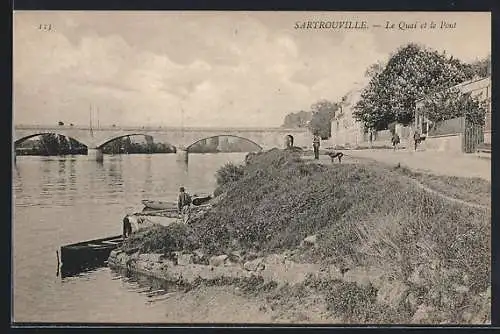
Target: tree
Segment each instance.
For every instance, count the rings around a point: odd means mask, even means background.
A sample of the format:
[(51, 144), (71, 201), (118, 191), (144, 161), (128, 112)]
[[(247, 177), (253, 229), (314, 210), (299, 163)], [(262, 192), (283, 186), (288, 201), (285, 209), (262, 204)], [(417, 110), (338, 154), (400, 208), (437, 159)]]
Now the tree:
[(471, 123), (480, 125), (484, 125), (486, 109), (486, 102), (473, 97), (472, 97), (470, 93), (462, 93), (459, 89), (453, 88), (432, 94), (424, 98), (422, 107), (425, 112), (425, 116), (432, 122), (432, 126), (435, 127), (443, 121), (454, 118), (464, 116)]
[(486, 77), (491, 76), (491, 54), (485, 58), (472, 63), (471, 64), (475, 73), (480, 77)]
[(371, 78), (378, 75), (379, 74), (383, 71), (384, 67), (384, 66), (383, 62), (379, 61), (369, 66), (365, 72), (365, 77), (367, 77)]
[(60, 121), (58, 123), (59, 126), (64, 126), (64, 122)]
[(318, 135), (324, 140), (331, 137), (331, 122), (335, 115), (335, 113), (339, 108), (339, 104), (325, 100), (320, 100), (311, 106), (312, 112), (312, 118), (309, 124), (309, 128), (313, 134)]
[(44, 151), (44, 155), (52, 156), (53, 155), (57, 155), (59, 150), (59, 144), (58, 140), (57, 135), (56, 135), (52, 133), (46, 133), (48, 134), (44, 134), (40, 135), (40, 142), (41, 146)]
[(127, 136), (123, 138), (122, 141), (125, 152), (126, 154), (131, 153), (132, 143), (130, 136)]
[(69, 136), (69, 141), (71, 148), (71, 154), (85, 154), (86, 150), (87, 150), (86, 146), (81, 143), (70, 137)]
[(439, 53), (437, 51), (424, 48), (416, 44), (411, 43), (399, 49), (392, 55), (384, 69), (379, 73), (372, 77), (368, 85), (362, 92), (360, 100), (355, 105), (354, 117), (365, 124), (365, 126), (379, 130), (387, 128), (388, 124), (395, 121), (407, 125), (413, 121), (416, 100), (423, 98), (427, 95), (445, 89), (472, 78), (475, 74), (472, 66), (462, 63), (458, 60)]
[(284, 128), (305, 128), (311, 120), (312, 118), (312, 112), (309, 112), (301, 110), (301, 111), (295, 113), (291, 113), (285, 116), (284, 122), (282, 126)]
[(58, 139), (59, 143), (58, 148), (58, 154), (61, 155), (65, 155), (70, 154), (70, 144), (68, 140), (65, 136), (61, 135), (58, 135)]

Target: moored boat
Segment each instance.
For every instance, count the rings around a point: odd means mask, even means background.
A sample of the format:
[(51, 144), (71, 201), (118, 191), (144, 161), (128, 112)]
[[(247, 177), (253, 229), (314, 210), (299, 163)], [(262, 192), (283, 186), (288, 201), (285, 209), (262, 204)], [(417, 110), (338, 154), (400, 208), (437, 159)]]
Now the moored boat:
[(84, 271), (104, 266), (112, 250), (116, 249), (122, 244), (123, 240), (121, 235), (92, 240), (66, 245), (61, 247), (61, 260), (62, 264), (61, 269), (62, 276), (67, 276), (72, 274), (76, 274)]
[(173, 202), (169, 202), (154, 200), (142, 200), (143, 205), (147, 208), (154, 210), (166, 210), (170, 209), (175, 210), (177, 209), (177, 203)]
[[(142, 200), (142, 203), (146, 208), (154, 210), (177, 210), (177, 202), (172, 201), (168, 201), (150, 200), (144, 199), (146, 200)], [(209, 194), (204, 194), (198, 195), (196, 194), (192, 196), (192, 205), (197, 206), (202, 205), (208, 203), (213, 197)]]

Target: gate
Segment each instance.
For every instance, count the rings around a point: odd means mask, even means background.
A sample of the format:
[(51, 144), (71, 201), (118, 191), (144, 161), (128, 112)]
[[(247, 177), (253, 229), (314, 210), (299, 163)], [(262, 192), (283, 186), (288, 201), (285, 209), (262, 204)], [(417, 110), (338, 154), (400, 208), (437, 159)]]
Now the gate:
[(463, 125), (464, 123), (463, 142), (463, 151), (466, 153), (474, 153), (480, 144), (484, 143), (484, 126), (482, 125), (475, 124), (465, 119), (464, 116)]

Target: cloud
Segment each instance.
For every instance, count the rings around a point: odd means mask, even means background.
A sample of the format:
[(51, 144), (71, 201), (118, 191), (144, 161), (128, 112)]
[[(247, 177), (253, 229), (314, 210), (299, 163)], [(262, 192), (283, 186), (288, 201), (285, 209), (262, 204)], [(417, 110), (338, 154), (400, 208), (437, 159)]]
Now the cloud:
[[(308, 109), (312, 103), (322, 98), (337, 100), (363, 77), (364, 71), (371, 64), (385, 57), (399, 45), (414, 38), (427, 39), (431, 45), (439, 42), (436, 37), (409, 35), (390, 38), (371, 32), (294, 31), (293, 23), (302, 14), (221, 13), (99, 13), (16, 13), (14, 21), (14, 114), (17, 123), (54, 123), (60, 120), (77, 124), (88, 124), (89, 105), (99, 106), (100, 124), (141, 124), (211, 126), (278, 126), (288, 112)], [(35, 28), (41, 17), (48, 22), (54, 22), (55, 30), (44, 33)], [(471, 51), (461, 50), (456, 41), (443, 43), (459, 53), (471, 55)]]

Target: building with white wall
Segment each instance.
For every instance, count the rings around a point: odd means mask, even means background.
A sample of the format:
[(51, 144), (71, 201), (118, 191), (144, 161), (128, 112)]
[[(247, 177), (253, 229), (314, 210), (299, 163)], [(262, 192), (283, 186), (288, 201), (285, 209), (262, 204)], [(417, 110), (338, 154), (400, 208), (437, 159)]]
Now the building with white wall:
[(344, 100), (342, 101), (341, 108), (336, 112), (335, 116), (332, 120), (331, 127), (331, 146), (356, 147), (365, 141), (364, 126), (362, 122), (357, 121), (354, 117), (354, 107), (359, 100), (361, 96), (362, 91), (366, 84), (365, 82), (358, 82), (353, 89), (346, 94)]

